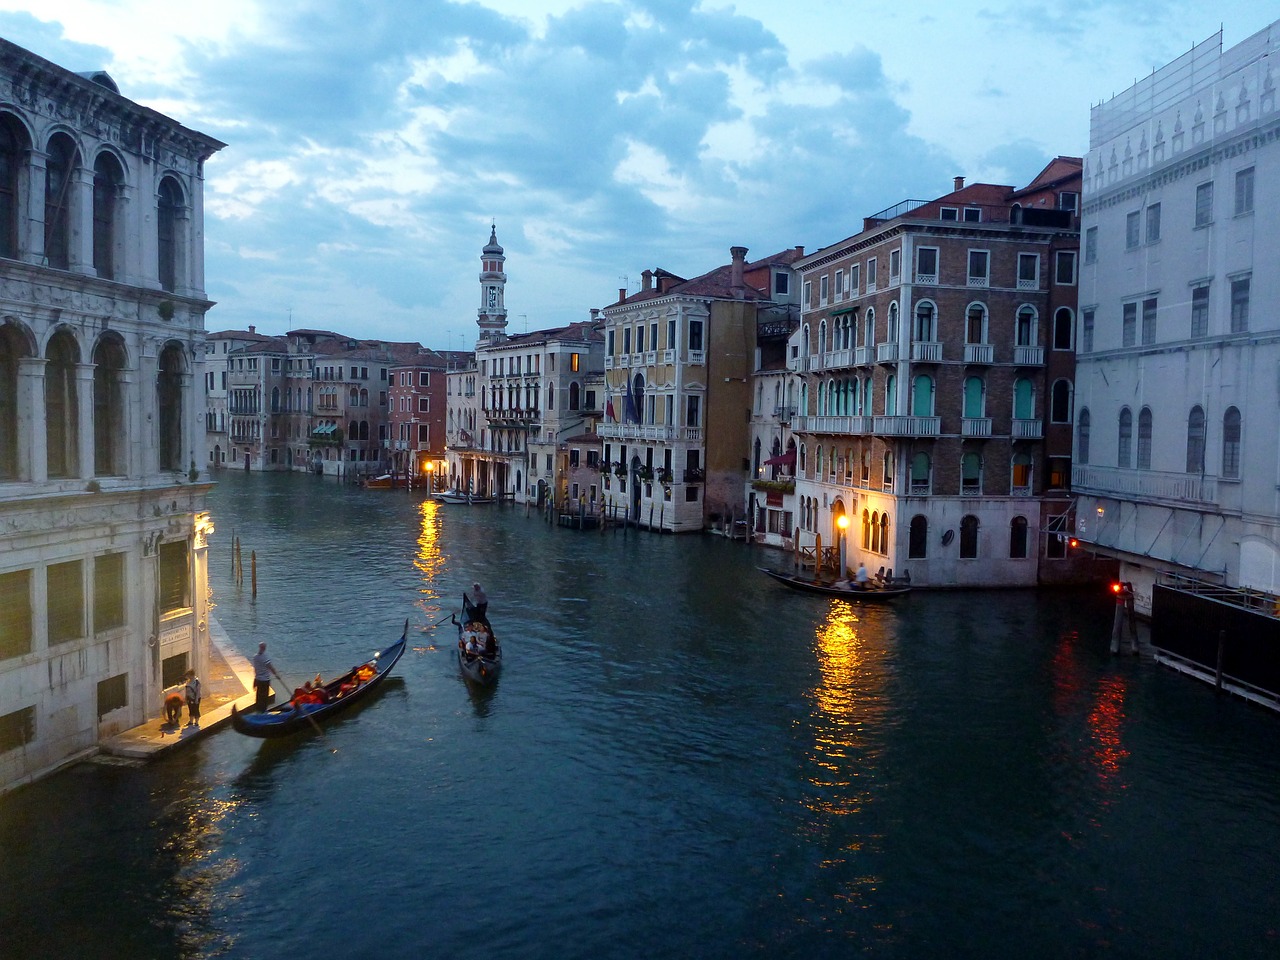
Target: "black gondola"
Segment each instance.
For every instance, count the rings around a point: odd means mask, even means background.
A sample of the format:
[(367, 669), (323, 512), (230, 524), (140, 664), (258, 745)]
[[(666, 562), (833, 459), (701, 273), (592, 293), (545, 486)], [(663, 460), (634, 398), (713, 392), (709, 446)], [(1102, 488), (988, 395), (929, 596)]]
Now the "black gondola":
[(891, 581), (881, 584), (872, 581), (861, 587), (854, 584), (837, 586), (835, 581), (821, 581), (760, 567), (759, 570), (781, 583), (798, 591), (836, 597), (852, 602), (880, 602), (890, 600), (912, 591), (910, 585), (896, 581)]
[[(403, 654), (407, 642), (408, 619), (400, 639), (370, 659), (321, 687), (327, 699), (323, 702), (294, 703), (288, 700), (262, 712), (238, 712), (233, 705), (232, 722), (235, 729), (245, 735), (261, 738), (276, 738), (316, 729), (318, 723), (369, 697), (381, 684)], [(367, 678), (361, 680), (361, 674), (368, 674)]]
[(452, 619), (458, 629), (458, 656), (460, 668), (467, 679), (482, 685), (489, 685), (496, 681), (502, 666), (502, 649), (484, 610), (472, 604), (464, 592), (463, 597), (463, 617), (460, 622), (456, 616)]

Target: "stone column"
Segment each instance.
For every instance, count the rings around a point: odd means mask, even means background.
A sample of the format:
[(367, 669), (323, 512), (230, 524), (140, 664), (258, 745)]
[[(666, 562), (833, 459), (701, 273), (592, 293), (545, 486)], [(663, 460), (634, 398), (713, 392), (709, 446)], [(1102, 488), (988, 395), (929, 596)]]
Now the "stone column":
[(29, 168), (30, 172), (25, 200), (25, 215), (19, 214), (19, 256), (28, 263), (42, 264), (45, 256), (45, 198), (47, 174), (47, 154), (37, 149), (32, 149), (29, 154)]
[(66, 199), (68, 214), (68, 236), (69, 269), (73, 272), (92, 276), (96, 275), (93, 264), (93, 170), (80, 164), (69, 173), (68, 195)]
[(95, 363), (81, 363), (76, 365), (76, 386), (77, 408), (76, 415), (78, 426), (77, 444), (78, 476), (86, 481), (95, 477), (95, 437), (93, 404)]
[(45, 429), (45, 368), (47, 361), (41, 358), (25, 357), (19, 360), (18, 381), (18, 409), (19, 479), (40, 483), (47, 480), (47, 437)]

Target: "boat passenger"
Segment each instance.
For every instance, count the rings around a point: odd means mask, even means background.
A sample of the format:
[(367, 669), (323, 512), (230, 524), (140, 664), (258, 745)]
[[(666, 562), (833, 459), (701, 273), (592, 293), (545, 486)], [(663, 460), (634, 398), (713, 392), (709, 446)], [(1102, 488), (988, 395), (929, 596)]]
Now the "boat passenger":
[(864, 563), (860, 563), (855, 574), (856, 585), (857, 589), (866, 589), (868, 585), (869, 575)]
[(492, 632), (493, 631), (489, 631), (486, 636), (484, 644), (484, 656), (492, 659), (497, 655), (496, 640)]

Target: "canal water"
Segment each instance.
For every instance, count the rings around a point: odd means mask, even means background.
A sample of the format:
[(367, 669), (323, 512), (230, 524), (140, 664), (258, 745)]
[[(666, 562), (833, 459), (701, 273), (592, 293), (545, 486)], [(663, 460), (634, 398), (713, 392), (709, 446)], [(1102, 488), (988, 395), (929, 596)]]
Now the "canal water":
[[(227, 473), (212, 497), (214, 612), (243, 654), (265, 639), (287, 681), (342, 671), (398, 636), (407, 617), (411, 647), (379, 697), (315, 734), (284, 742), (256, 742), (226, 729), (145, 768), (82, 764), (0, 799), (0, 957), (110, 958), (321, 956), (364, 958), (1274, 957), (1279, 955), (1280, 718), (1141, 659), (1109, 656), (1110, 600), (1087, 593), (916, 593), (891, 605), (862, 607), (787, 592), (754, 568), (788, 558), (721, 538), (556, 530), (518, 508), (437, 506), (402, 492), (362, 491), (310, 476)], [(494, 690), (471, 690), (459, 676), (448, 615), (472, 581), (483, 581), (507, 663)], [(231, 578), (232, 537), (240, 536), (246, 568), (243, 588)], [(249, 596), (249, 552), (257, 554), (258, 597)]]

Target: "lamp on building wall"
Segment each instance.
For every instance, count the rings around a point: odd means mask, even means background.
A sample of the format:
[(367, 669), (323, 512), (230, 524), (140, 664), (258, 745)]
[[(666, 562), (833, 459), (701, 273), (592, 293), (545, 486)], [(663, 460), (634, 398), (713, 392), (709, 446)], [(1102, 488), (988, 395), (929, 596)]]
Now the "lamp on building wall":
[(840, 570), (840, 575), (838, 579), (842, 580), (847, 578), (847, 530), (850, 521), (847, 515), (842, 513), (837, 517), (836, 524), (840, 532), (840, 544), (839, 548)]

